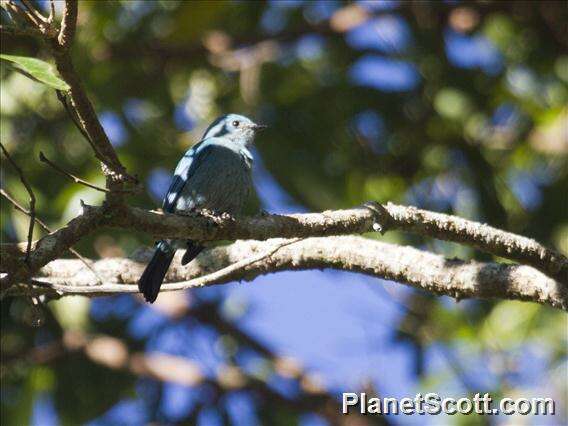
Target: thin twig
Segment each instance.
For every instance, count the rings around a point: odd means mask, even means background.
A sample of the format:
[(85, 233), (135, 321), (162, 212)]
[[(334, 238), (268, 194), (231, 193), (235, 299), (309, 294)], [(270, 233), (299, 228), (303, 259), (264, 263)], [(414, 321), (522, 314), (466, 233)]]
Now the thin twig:
[(3, 152), (6, 157), (18, 174), (22, 183), (26, 189), (28, 193), (30, 198), (29, 202), (30, 206), (29, 212), (30, 220), (28, 234), (27, 246), (26, 255), (26, 263), (28, 263), (31, 249), (35, 219), (35, 205), (36, 199), (33, 191), (27, 180), (24, 175), (23, 172), (10, 156), (7, 151), (3, 144), (0, 141), (0, 146)]
[[(81, 134), (90, 145), (94, 152), (96, 157), (104, 164), (104, 157), (83, 126), (77, 114), (77, 110), (69, 105), (65, 92), (56, 89), (56, 94), (59, 100), (64, 107), (69, 117), (75, 126)], [(131, 191), (115, 190), (112, 192), (133, 192)], [(104, 189), (104, 192), (110, 192), (112, 191)]]
[(57, 171), (63, 175), (67, 177), (76, 183), (81, 184), (88, 187), (105, 193), (110, 192), (109, 190), (90, 183), (87, 181), (75, 176), (72, 174), (66, 171), (45, 157), (45, 155), (40, 150), (39, 157), (40, 161), (49, 165)]
[[(26, 209), (20, 204), (15, 200), (15, 198), (8, 193), (3, 189), (0, 188), (0, 195), (1, 195), (5, 198), (12, 204), (13, 204), (16, 209), (25, 214), (29, 216), (30, 216), (30, 211)], [(39, 226), (44, 230), (47, 232), (51, 232), (51, 231), (45, 223), (40, 219), (36, 217), (34, 219)]]
[[(31, 217), (31, 212), (23, 207), (17, 200), (3, 189), (0, 188), (0, 194), (5, 198), (19, 211)], [(102, 280), (95, 270), (90, 266), (90, 261), (83, 256), (81, 254), (71, 247), (69, 247), (69, 251), (81, 261), (95, 276), (100, 284), (102, 284)], [(51, 228), (40, 219), (36, 217), (34, 219), (37, 224), (45, 231), (49, 233), (53, 232)]]
[(55, 4), (54, 0), (50, 0), (50, 12), (48, 18), (48, 23), (52, 23), (55, 17)]
[(40, 28), (40, 24), (34, 14), (22, 8), (16, 3), (10, 0), (7, 1), (7, 7), (11, 9), (14, 14), (25, 20), (34, 28), (38, 29)]
[[(37, 19), (38, 19), (43, 22), (46, 22), (46, 18), (31, 4), (29, 0), (20, 0), (21, 2), (30, 14), (32, 15)], [(38, 25), (42, 25), (39, 23), (38, 21)]]
[(33, 294), (31, 290), (30, 286), (26, 286), (24, 290), (30, 300), (31, 304), (31, 310), (32, 316), (29, 321), (30, 325), (34, 327), (38, 327), (42, 325), (43, 321), (42, 320), (43, 316), (42, 309), (42, 303), (39, 297)]

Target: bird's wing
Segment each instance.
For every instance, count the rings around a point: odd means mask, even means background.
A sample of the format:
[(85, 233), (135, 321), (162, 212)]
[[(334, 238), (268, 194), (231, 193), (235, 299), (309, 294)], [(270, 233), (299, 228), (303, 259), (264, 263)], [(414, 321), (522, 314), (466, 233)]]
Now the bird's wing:
[(197, 169), (210, 150), (208, 149), (211, 145), (201, 141), (186, 152), (176, 167), (170, 186), (166, 195), (164, 198), (162, 207), (165, 212), (173, 212), (178, 199), (185, 185)]

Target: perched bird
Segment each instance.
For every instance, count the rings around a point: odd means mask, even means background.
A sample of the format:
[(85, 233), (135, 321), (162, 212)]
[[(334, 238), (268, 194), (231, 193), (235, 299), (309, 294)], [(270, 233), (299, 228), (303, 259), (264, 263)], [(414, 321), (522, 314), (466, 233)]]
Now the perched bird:
[[(188, 150), (177, 165), (168, 191), (163, 201), (163, 211), (171, 213), (186, 213), (193, 210), (207, 209), (216, 213), (228, 213), (232, 215), (241, 213), (253, 190), (251, 171), (253, 158), (249, 148), (257, 131), (266, 127), (255, 123), (247, 117), (235, 114), (228, 114), (217, 119), (206, 129), (201, 141)], [(154, 254), (138, 282), (139, 290), (150, 304), (156, 300), (162, 282), (174, 256), (175, 251), (181, 242), (177, 240), (162, 240), (157, 242)], [(185, 265), (195, 258), (204, 248), (197, 242), (189, 240), (186, 243), (186, 250), (181, 263)]]

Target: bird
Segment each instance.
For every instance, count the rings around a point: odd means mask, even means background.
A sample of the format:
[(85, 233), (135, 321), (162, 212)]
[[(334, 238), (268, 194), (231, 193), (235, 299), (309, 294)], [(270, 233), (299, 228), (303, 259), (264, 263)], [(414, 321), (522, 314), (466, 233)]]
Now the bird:
[[(236, 216), (242, 212), (247, 201), (253, 192), (252, 170), (253, 158), (250, 148), (258, 131), (267, 127), (239, 114), (227, 114), (216, 119), (207, 128), (200, 141), (187, 151), (176, 166), (169, 188), (163, 200), (162, 208), (164, 212), (183, 214), (193, 211), (206, 210), (219, 214), (226, 213)], [(138, 287), (147, 302), (152, 303), (156, 300), (162, 283), (176, 251), (184, 242), (180, 240), (164, 239), (156, 243), (154, 254), (138, 281)], [(199, 255), (204, 248), (198, 241), (186, 240), (185, 245), (186, 250), (181, 261), (181, 265), (186, 265)]]

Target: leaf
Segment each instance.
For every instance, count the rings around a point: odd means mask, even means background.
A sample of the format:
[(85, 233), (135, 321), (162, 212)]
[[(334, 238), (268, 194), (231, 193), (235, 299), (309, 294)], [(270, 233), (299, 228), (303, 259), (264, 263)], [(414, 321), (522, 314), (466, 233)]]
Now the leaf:
[(58, 90), (69, 90), (70, 88), (66, 82), (60, 78), (52, 66), (52, 65), (46, 62), (35, 58), (2, 54), (0, 54), (0, 58), (15, 64), (17, 68), (29, 77), (35, 80)]

